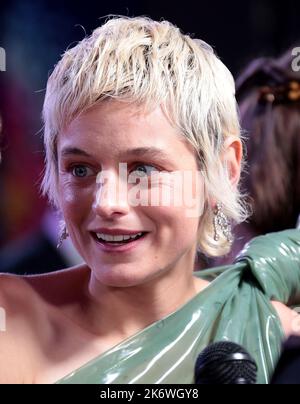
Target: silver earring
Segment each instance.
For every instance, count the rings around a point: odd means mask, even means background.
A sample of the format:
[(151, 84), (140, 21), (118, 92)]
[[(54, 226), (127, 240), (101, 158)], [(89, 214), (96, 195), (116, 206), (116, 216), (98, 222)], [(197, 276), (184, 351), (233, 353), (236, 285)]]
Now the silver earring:
[(57, 246), (57, 248), (60, 248), (62, 245), (64, 240), (68, 238), (69, 236), (66, 226), (64, 225), (62, 229), (61, 234), (60, 234)]
[(229, 221), (225, 214), (224, 215), (223, 207), (222, 203), (218, 202), (215, 208), (214, 213), (214, 239), (215, 241), (219, 241), (220, 237), (219, 231), (220, 229), (222, 233), (230, 244), (233, 242), (233, 239), (231, 226)]

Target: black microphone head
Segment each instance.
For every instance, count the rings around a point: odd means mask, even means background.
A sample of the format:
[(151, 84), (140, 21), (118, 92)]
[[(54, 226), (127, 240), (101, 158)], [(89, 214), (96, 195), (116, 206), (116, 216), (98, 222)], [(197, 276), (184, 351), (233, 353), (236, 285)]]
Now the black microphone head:
[(257, 367), (255, 362), (247, 351), (239, 345), (231, 342), (222, 341), (210, 345), (198, 356), (195, 368), (195, 384), (255, 384), (257, 375)]

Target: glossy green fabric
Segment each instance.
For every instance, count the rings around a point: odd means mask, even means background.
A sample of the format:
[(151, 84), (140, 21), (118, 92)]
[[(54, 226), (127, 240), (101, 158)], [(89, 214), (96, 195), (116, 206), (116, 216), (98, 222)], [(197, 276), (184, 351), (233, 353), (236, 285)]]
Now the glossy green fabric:
[(300, 230), (288, 230), (283, 232), (270, 234), (253, 239), (244, 249), (233, 265), (197, 272), (195, 276), (212, 281), (210, 285), (181, 308), (172, 314), (148, 327), (142, 331), (111, 349), (58, 382), (62, 384), (123, 383), (185, 383), (189, 384), (194, 382), (194, 364), (199, 353), (210, 343), (222, 340), (237, 342), (246, 348), (258, 363), (258, 383), (268, 383), (279, 355), (283, 336), (282, 326), (269, 300), (276, 300), (286, 303), (300, 303)]

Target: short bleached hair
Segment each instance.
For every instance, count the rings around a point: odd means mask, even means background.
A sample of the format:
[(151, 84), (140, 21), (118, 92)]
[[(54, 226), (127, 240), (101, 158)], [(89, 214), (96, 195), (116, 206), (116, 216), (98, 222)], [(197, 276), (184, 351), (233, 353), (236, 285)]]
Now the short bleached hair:
[(234, 81), (230, 72), (218, 58), (211, 47), (202, 41), (183, 34), (177, 27), (167, 21), (156, 22), (146, 17), (126, 17), (114, 16), (75, 46), (65, 52), (48, 80), (43, 110), (44, 130), (44, 140), (46, 155), (46, 164), (44, 178), (42, 184), (42, 191), (59, 210), (56, 185), (58, 176), (57, 142), (59, 134), (77, 116), (96, 104), (109, 99), (134, 103), (148, 107), (160, 105), (170, 121), (193, 146), (198, 157), (198, 162), (204, 174), (206, 198), (204, 214), (200, 217), (199, 238), (199, 249), (205, 254), (211, 256), (220, 256), (229, 251), (230, 245), (224, 236), (218, 241), (214, 241), (213, 220), (213, 201), (222, 203), (224, 212), (233, 224), (239, 223), (247, 218), (247, 211), (239, 190), (232, 187), (226, 165), (221, 158), (222, 149), (226, 137), (232, 134), (240, 137), (240, 128), (236, 103)]

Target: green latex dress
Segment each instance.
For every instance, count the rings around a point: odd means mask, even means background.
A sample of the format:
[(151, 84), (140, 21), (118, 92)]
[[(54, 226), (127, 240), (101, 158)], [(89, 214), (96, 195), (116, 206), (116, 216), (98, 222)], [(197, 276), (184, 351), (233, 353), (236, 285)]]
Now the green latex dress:
[(57, 382), (61, 384), (112, 384), (159, 383), (190, 384), (194, 383), (194, 367), (198, 354), (209, 344), (221, 340), (239, 343), (249, 351), (258, 365), (258, 383), (268, 383), (280, 354), (282, 340), (284, 336), (280, 321), (270, 301), (275, 300), (290, 305), (300, 304), (300, 230), (288, 230), (283, 232), (273, 233), (253, 239), (243, 250), (232, 265), (196, 272), (195, 276), (211, 281), (209, 286), (178, 310), (121, 343)]

